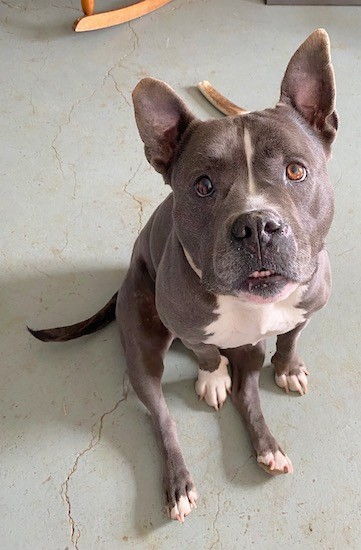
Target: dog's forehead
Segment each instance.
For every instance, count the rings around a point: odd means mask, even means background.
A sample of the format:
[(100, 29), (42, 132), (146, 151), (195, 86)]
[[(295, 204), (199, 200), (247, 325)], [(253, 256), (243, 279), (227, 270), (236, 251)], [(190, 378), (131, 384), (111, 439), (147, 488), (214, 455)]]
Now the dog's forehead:
[(240, 148), (243, 141), (243, 122), (236, 117), (226, 117), (228, 118), (207, 120), (196, 125), (190, 137), (188, 145), (188, 150), (197, 157), (203, 157), (207, 159), (222, 159), (230, 157)]
[(289, 109), (276, 108), (252, 112), (244, 115), (202, 122), (195, 127), (188, 141), (187, 153), (195, 159), (202, 159), (231, 161), (244, 162), (247, 154), (246, 148), (252, 145), (253, 152), (259, 155), (269, 157), (288, 157), (297, 156), (301, 151), (303, 156), (312, 158), (317, 150), (318, 153), (322, 148), (321, 144), (301, 118), (292, 114)]
[(319, 151), (323, 148), (314, 133), (301, 117), (288, 108), (277, 107), (277, 108), (253, 112), (243, 116), (243, 126), (247, 129), (248, 138), (254, 149), (260, 155), (264, 155), (270, 157), (287, 157), (301, 153), (304, 156), (312, 158), (314, 154), (315, 150)]

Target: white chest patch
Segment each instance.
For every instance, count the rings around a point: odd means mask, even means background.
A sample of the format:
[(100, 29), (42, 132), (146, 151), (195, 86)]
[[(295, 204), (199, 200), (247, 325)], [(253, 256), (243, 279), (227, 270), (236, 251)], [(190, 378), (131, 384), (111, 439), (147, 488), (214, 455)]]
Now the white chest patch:
[(204, 343), (215, 345), (220, 348), (225, 349), (250, 344), (254, 345), (265, 338), (276, 335), (286, 333), (305, 320), (304, 315), (307, 311), (297, 307), (307, 286), (300, 286), (286, 299), (282, 301), (268, 304), (257, 304), (245, 302), (239, 298), (230, 296), (218, 296), (218, 306), (214, 312), (219, 317), (205, 329), (207, 336)]

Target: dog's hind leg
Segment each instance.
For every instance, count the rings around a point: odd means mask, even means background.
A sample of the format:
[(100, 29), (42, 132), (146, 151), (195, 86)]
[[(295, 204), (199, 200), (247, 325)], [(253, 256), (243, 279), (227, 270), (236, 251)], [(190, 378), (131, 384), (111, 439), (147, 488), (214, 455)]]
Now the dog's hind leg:
[(161, 387), (161, 379), (163, 372), (163, 358), (172, 340), (172, 336), (160, 320), (155, 307), (154, 298), (154, 284), (147, 272), (139, 267), (135, 269), (130, 269), (119, 293), (116, 313), (126, 357), (128, 373), (131, 384), (140, 399), (149, 411), (159, 442), (163, 457), (163, 478), (168, 516), (183, 522), (185, 517), (196, 504), (197, 494), (194, 484), (185, 463), (178, 439), (175, 423), (171, 417)]
[(273, 475), (293, 472), (293, 468), (291, 462), (282, 450), (271, 433), (265, 421), (261, 408), (259, 393), (259, 375), (264, 361), (265, 349), (265, 343), (261, 342), (254, 346), (250, 345), (237, 348), (225, 350), (222, 353), (228, 357), (232, 367), (232, 400), (234, 404), (243, 416), (251, 437), (252, 443), (256, 453), (258, 464), (269, 473)]

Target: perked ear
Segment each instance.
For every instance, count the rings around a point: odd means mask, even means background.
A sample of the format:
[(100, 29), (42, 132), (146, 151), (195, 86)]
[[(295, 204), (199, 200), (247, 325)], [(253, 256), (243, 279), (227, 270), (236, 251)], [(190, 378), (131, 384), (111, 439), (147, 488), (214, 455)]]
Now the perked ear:
[(280, 103), (288, 104), (298, 111), (311, 126), (330, 144), (335, 138), (338, 125), (338, 118), (335, 108), (335, 101), (336, 91), (333, 67), (331, 63), (329, 38), (327, 32), (322, 29), (317, 29), (311, 34), (295, 53), (289, 63), (281, 87)]
[(173, 160), (175, 151), (186, 129), (194, 117), (183, 102), (171, 88), (162, 81), (152, 78), (144, 78), (138, 84), (132, 93), (136, 121), (141, 138), (145, 146), (145, 155), (152, 166), (164, 176), (166, 182), (168, 183), (167, 173)]

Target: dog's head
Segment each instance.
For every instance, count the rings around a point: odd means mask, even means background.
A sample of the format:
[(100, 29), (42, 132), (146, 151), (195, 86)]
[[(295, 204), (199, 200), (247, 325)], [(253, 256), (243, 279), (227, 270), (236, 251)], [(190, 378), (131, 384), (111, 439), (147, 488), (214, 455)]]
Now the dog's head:
[(326, 165), (337, 129), (338, 120), (335, 108), (335, 85), (327, 32), (317, 29), (301, 46), (292, 57), (282, 82), (280, 99), (276, 108), (203, 122), (193, 116), (181, 99), (163, 82), (150, 78), (142, 79), (133, 92), (136, 120), (148, 160), (172, 187), (174, 194), (174, 224), (176, 232), (189, 260), (201, 273), (202, 280), (209, 290), (218, 294), (241, 295), (248, 300), (262, 302), (276, 301), (285, 297), (297, 286), (310, 280), (317, 266), (317, 260), (333, 217), (333, 191), (329, 181)]

